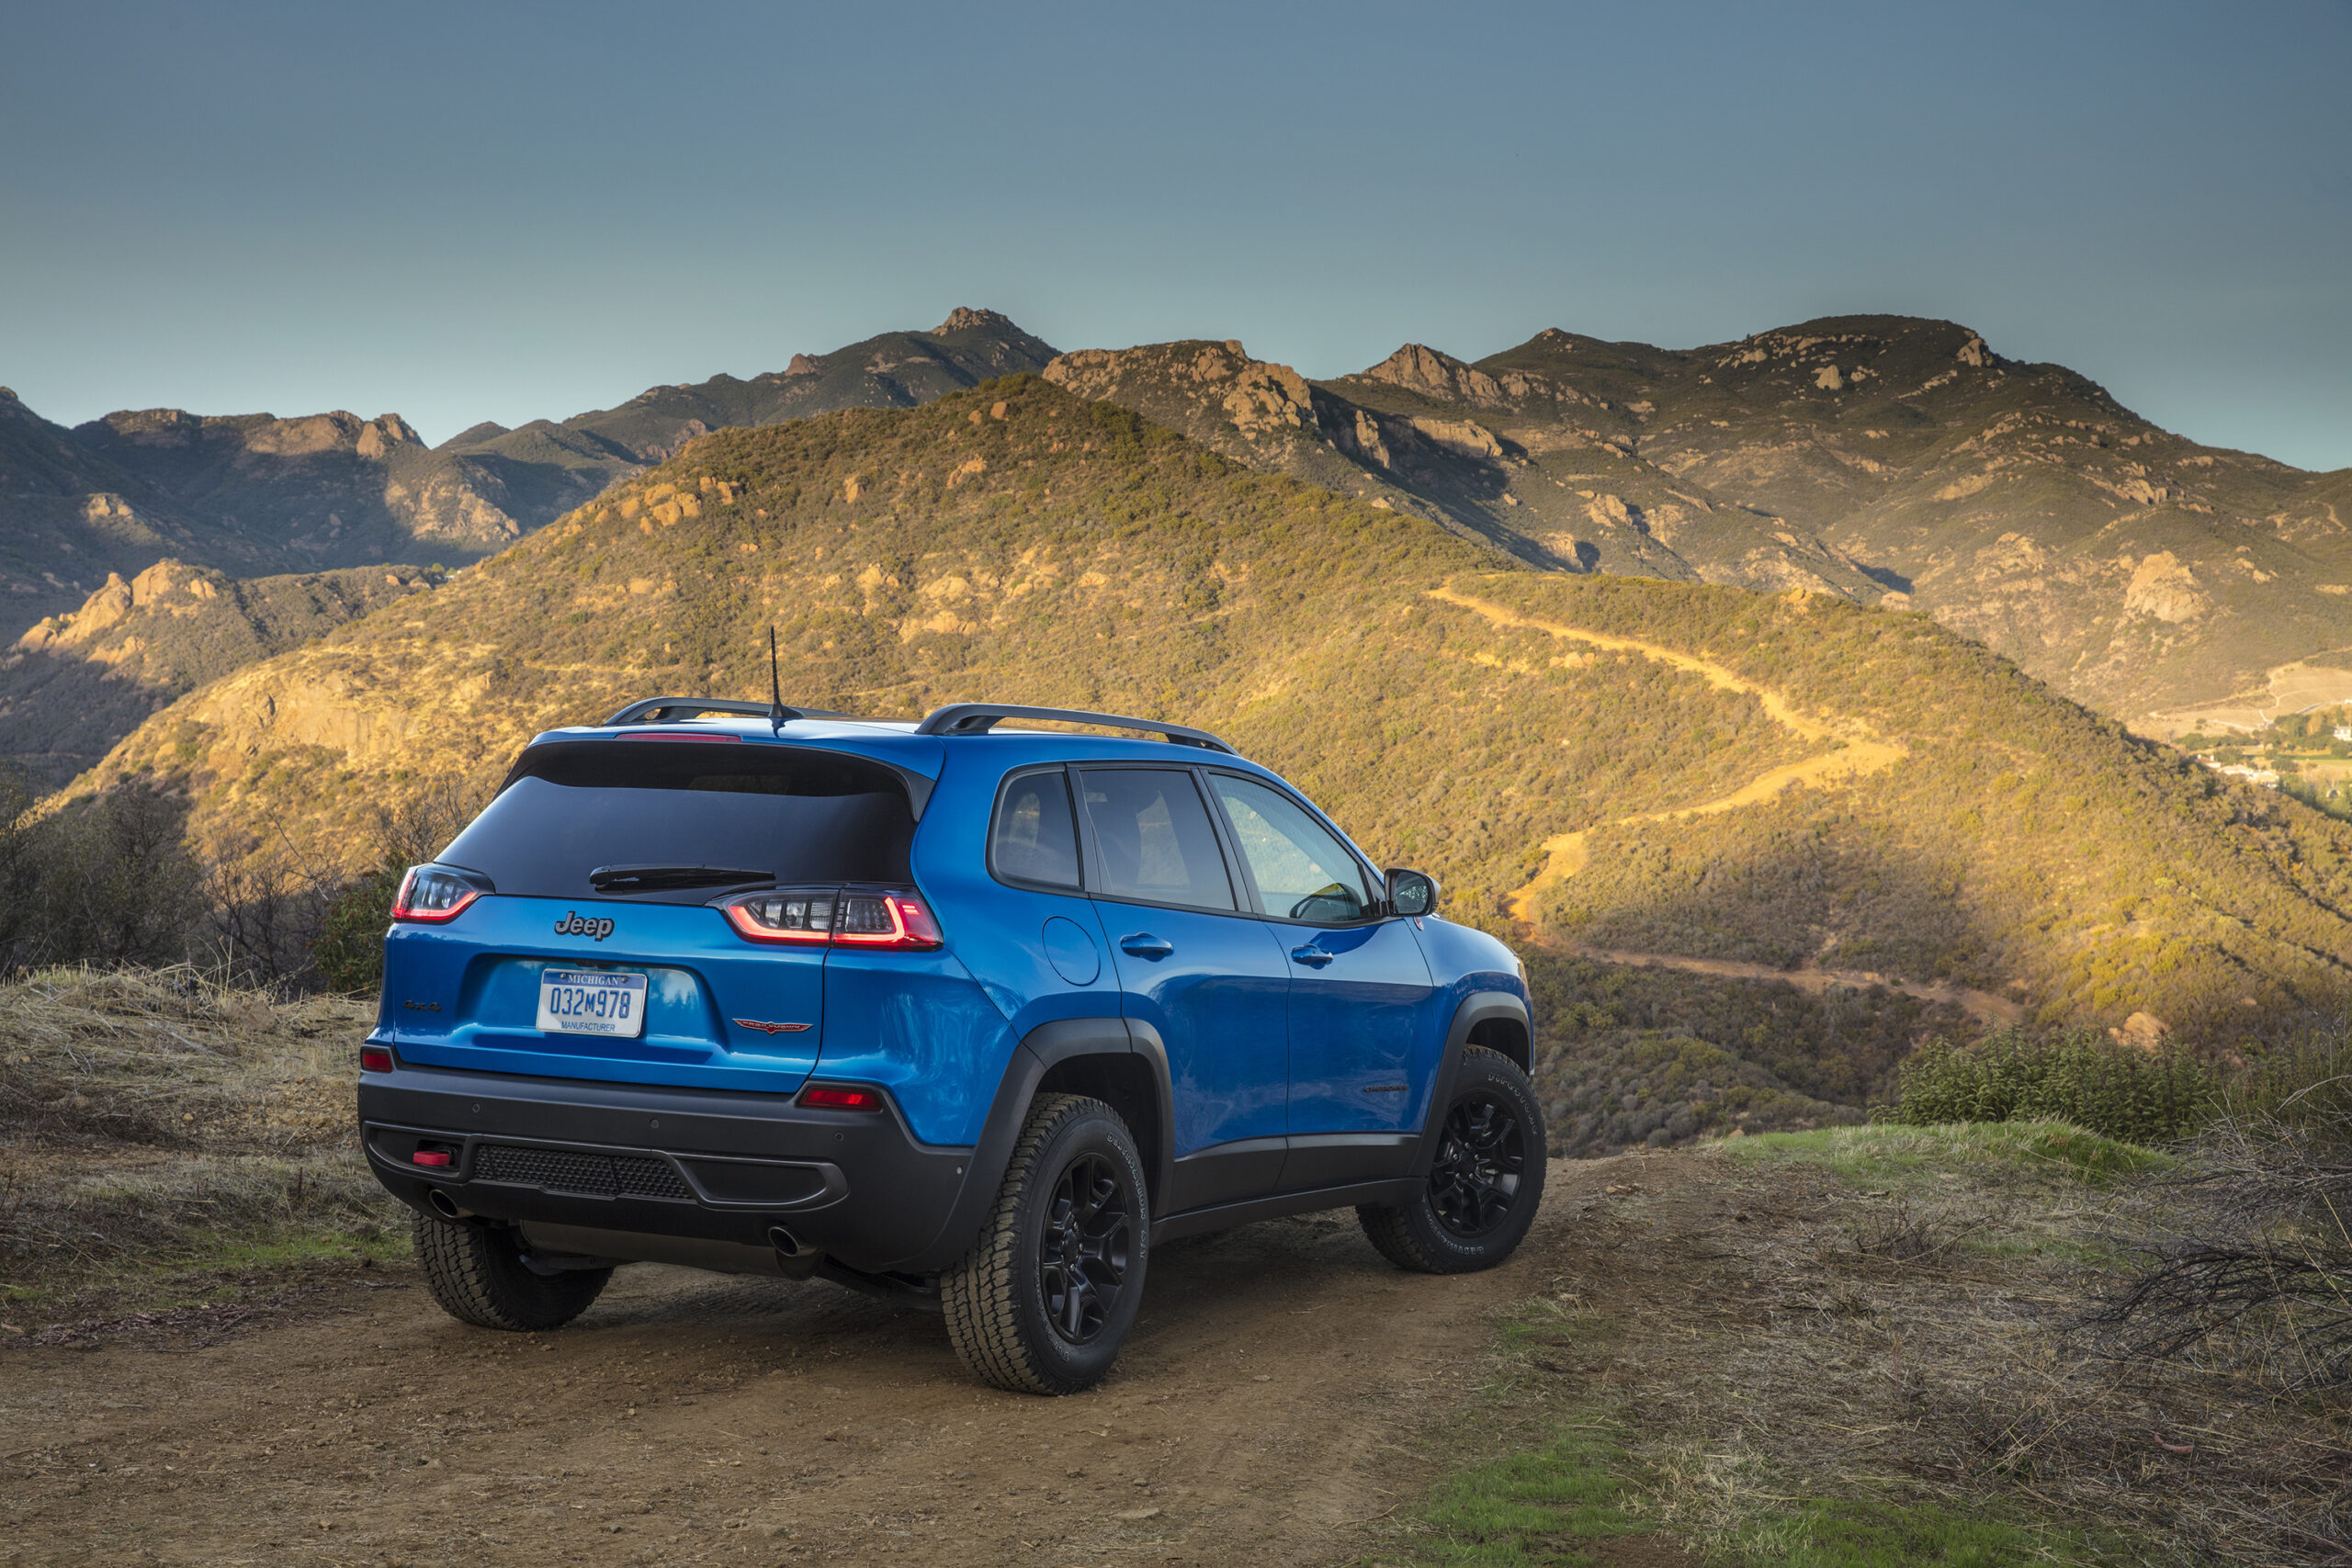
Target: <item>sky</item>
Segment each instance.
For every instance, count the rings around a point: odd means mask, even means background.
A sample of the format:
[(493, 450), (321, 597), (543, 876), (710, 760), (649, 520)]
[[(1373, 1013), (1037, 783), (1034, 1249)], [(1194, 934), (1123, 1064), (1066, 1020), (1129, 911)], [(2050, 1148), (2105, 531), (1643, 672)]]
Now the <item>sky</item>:
[(2007, 357), (2067, 364), (2169, 429), (2312, 468), (2352, 464), (2352, 0), (2257, 4), (1805, 5), (127, 5), (0, 0), (0, 381), (61, 423), (154, 405), (216, 412), (400, 412), (434, 442), (485, 418), (509, 424), (617, 404), (651, 384), (755, 374), (885, 330), (932, 327), (957, 304), (993, 308), (1064, 349), (1210, 336), (1323, 377), (1362, 368), (1411, 340), (1475, 359), (1551, 328), (1688, 347), (1830, 314), (1895, 311), (1964, 321)]

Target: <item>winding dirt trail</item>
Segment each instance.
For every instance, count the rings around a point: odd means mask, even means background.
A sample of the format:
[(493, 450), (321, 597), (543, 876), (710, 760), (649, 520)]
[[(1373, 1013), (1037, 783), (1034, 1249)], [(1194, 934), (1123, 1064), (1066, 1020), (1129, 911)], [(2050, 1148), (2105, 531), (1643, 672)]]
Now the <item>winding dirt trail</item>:
[(2028, 1012), (2023, 1002), (1994, 993), (1958, 986), (1904, 981), (1877, 972), (1824, 968), (1811, 964), (1792, 970), (1757, 963), (1577, 946), (1569, 951), (1604, 963), (1634, 967), (1660, 967), (1726, 978), (1781, 981), (1815, 995), (1834, 987), (1859, 989), (1881, 987), (1925, 1000), (1957, 1006), (1984, 1022), (1997, 1025), (2022, 1023)]
[(1588, 860), (1587, 837), (1601, 828), (1711, 816), (1769, 801), (1797, 784), (1838, 784), (1882, 771), (1909, 755), (1902, 744), (1882, 740), (1858, 720), (1824, 721), (1805, 715), (1783, 695), (1711, 660), (1657, 644), (1593, 631), (1525, 615), (1506, 606), (1464, 594), (1450, 586), (1429, 591), (1429, 596), (1477, 615), (1495, 625), (1533, 631), (1612, 651), (1630, 652), (1702, 677), (1719, 689), (1756, 698), (1768, 716), (1800, 739), (1831, 745), (1824, 753), (1775, 767), (1721, 797), (1692, 806), (1628, 816), (1589, 829), (1558, 834), (1544, 842), (1547, 863), (1534, 879), (1508, 897), (1512, 918), (1533, 927), (1535, 901), (1544, 891), (1582, 870)]
[[(1768, 716), (1804, 740), (1830, 743), (1832, 750), (1768, 770), (1732, 792), (1698, 805), (1621, 817), (1594, 828), (1566, 832), (1544, 840), (1545, 863), (1534, 879), (1508, 896), (1509, 912), (1543, 942), (1534, 910), (1540, 895), (1586, 866), (1589, 834), (1602, 828), (1712, 816), (1770, 801), (1796, 784), (1836, 784), (1882, 771), (1909, 755), (1905, 746), (1882, 739), (1857, 719), (1826, 721), (1803, 713), (1781, 694), (1762, 686), (1713, 661), (1668, 647), (1547, 621), (1448, 588), (1430, 591), (1430, 596), (1480, 615), (1492, 624), (1541, 633), (1612, 651), (1630, 652), (1702, 677), (1719, 689), (1755, 697)], [(1880, 986), (1924, 999), (1954, 1004), (1989, 1023), (2016, 1023), (2025, 1015), (2021, 1003), (1996, 994), (1959, 987), (1901, 981), (1872, 972), (1805, 967), (1788, 971), (1757, 964), (1669, 954), (1577, 948), (1573, 950), (1611, 964), (1663, 967), (1730, 978), (1782, 980), (1806, 990)]]

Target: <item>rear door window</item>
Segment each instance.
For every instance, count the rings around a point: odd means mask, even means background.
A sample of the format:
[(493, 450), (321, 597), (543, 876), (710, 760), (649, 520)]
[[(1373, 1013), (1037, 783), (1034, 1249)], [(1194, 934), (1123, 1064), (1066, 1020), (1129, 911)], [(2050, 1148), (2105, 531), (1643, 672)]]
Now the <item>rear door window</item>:
[(1336, 838), (1295, 801), (1269, 786), (1228, 774), (1213, 773), (1210, 784), (1224, 807), (1265, 914), (1275, 919), (1339, 924), (1368, 918), (1376, 908), (1361, 865)]
[(1080, 773), (1088, 818), (1097, 852), (1089, 869), (1088, 890), (1106, 897), (1162, 905), (1225, 910), (1238, 908), (1220, 844), (1190, 770), (1105, 769)]
[(1058, 767), (1014, 775), (1002, 789), (991, 831), (989, 852), (992, 870), (1000, 879), (1017, 884), (1076, 890), (1080, 885), (1077, 839), (1065, 770)]
[(732, 887), (775, 883), (907, 882), (915, 822), (905, 786), (892, 769), (846, 753), (747, 742), (585, 740), (545, 743), (526, 752), (501, 795), (441, 853), (440, 861), (487, 874), (500, 894), (570, 898), (628, 897), (639, 902), (702, 904)]

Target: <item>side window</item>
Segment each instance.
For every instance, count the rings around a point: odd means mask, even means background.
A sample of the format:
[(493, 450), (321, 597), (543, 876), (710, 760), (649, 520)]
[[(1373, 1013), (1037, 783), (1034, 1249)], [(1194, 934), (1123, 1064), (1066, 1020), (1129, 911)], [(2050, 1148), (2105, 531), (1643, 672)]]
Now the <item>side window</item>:
[(1091, 890), (1107, 896), (1159, 904), (1227, 910), (1238, 908), (1216, 833), (1190, 772), (1174, 770), (1119, 769), (1081, 773), (1086, 811), (1101, 854), (1089, 882)]
[(1374, 906), (1357, 860), (1303, 808), (1278, 791), (1250, 781), (1219, 773), (1211, 775), (1213, 787), (1225, 807), (1267, 914), (1275, 918), (1333, 923), (1363, 919)]
[(1075, 828), (1065, 773), (1059, 767), (1017, 775), (1002, 789), (991, 831), (989, 849), (991, 870), (1002, 880), (1077, 890), (1080, 884)]

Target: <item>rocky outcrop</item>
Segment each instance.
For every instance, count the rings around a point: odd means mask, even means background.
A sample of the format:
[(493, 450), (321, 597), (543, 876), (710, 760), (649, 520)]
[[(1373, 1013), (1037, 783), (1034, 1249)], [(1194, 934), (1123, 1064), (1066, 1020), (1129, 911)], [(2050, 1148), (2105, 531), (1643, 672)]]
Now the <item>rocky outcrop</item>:
[(1524, 401), (1532, 398), (1559, 398), (1562, 389), (1542, 377), (1513, 370), (1493, 374), (1419, 344), (1406, 344), (1382, 362), (1360, 373), (1362, 378), (1385, 383), (1441, 399), (1480, 405), (1500, 405)]
[(2173, 626), (2194, 620), (2209, 607), (2209, 598), (2201, 592), (2193, 571), (2168, 551), (2149, 555), (2134, 567), (2124, 594), (2123, 606), (2127, 614), (2146, 615)]

